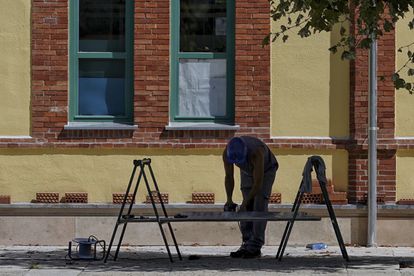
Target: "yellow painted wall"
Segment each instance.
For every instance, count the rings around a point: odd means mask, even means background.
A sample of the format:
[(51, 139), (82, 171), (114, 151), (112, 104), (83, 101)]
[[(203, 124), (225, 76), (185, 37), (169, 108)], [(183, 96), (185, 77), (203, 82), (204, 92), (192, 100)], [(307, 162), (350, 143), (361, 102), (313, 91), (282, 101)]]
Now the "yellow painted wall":
[[(331, 179), (334, 186), (335, 191), (347, 191), (348, 187), (348, 154), (346, 150), (327, 151), (317, 151), (293, 149), (289, 150), (279, 150), (281, 149), (275, 151), (277, 157), (279, 162), (279, 168), (277, 176), (276, 186), (274, 186), (274, 190), (282, 193), (282, 201), (288, 203), (293, 203), (301, 181), (303, 169), (308, 157), (314, 155), (319, 155), (324, 159), (326, 166), (326, 176)], [(315, 173), (312, 178), (316, 178)]]
[[(89, 192), (89, 202), (112, 202), (112, 193), (124, 192), (127, 186), (132, 169), (132, 160), (147, 157), (152, 158), (155, 175), (162, 192), (169, 192), (170, 202), (184, 202), (191, 201), (191, 192), (214, 192), (216, 196), (216, 202), (225, 202), (224, 177), (224, 171), (221, 158), (221, 150), (187, 150), (183, 151), (171, 150), (80, 150), (5, 150), (0, 150), (0, 194), (12, 195), (12, 202), (29, 202), (35, 198), (36, 192), (59, 192), (61, 197), (66, 192)], [(303, 168), (308, 156), (316, 154), (323, 156), (327, 166), (327, 176), (333, 179), (337, 191), (347, 191), (347, 151), (323, 151), (275, 150), (280, 165), (273, 191), (282, 192), (282, 202), (292, 203), (300, 183)], [(241, 202), (241, 195), (239, 189), (239, 169), (236, 174), (235, 200)], [(145, 192), (143, 184), (140, 189), (140, 195), (137, 202), (143, 202), (145, 198)]]
[[(337, 29), (332, 34), (328, 33), (317, 34), (305, 39), (301, 39), (292, 30), (286, 43), (279, 40), (271, 44), (271, 136), (318, 136), (347, 137), (349, 132), (349, 63), (341, 60), (339, 54), (333, 55), (329, 53), (328, 48), (336, 43), (339, 35)], [(276, 30), (274, 22), (272, 28)]]
[(30, 32), (31, 20), (30, 15), (31, 1), (27, 0), (0, 0), (0, 58), (1, 62), (0, 71), (0, 90), (1, 94), (0, 107), (0, 136), (30, 135)]
[(414, 198), (414, 189), (413, 185), (414, 181), (414, 174), (412, 173), (414, 166), (414, 151), (397, 151), (397, 170), (396, 181), (397, 185), (396, 190), (396, 201), (403, 198), (407, 199), (408, 198)]
[[(409, 94), (406, 90), (400, 90), (402, 89), (396, 91), (396, 136), (414, 136), (414, 95)], [(396, 27), (396, 50), (401, 47), (409, 44), (413, 42), (414, 36), (414, 30), (410, 30), (408, 26), (408, 22), (413, 19), (413, 13), (409, 13), (406, 18), (397, 22)], [(406, 52), (400, 53), (396, 52), (396, 63), (397, 71), (407, 61), (407, 57)], [(406, 71), (402, 71), (402, 75), (408, 80), (412, 82), (414, 81), (414, 77), (408, 78), (406, 74)], [(414, 51), (414, 47), (411, 45), (411, 51)]]

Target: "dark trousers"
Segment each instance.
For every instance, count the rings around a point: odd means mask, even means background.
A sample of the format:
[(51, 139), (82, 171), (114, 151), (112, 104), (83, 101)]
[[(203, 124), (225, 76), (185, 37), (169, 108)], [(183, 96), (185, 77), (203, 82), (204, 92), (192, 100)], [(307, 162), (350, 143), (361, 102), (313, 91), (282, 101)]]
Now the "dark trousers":
[[(241, 247), (249, 251), (253, 251), (260, 250), (264, 243), (265, 239), (265, 231), (267, 223), (266, 221), (242, 221), (240, 224), (240, 229), (242, 233), (242, 237), (243, 243)], [(276, 173), (276, 168), (272, 169), (265, 173), (261, 190), (259, 190), (254, 199), (247, 207), (247, 211), (268, 212), (268, 203)], [(245, 173), (241, 172), (241, 190), (243, 197), (243, 199), (247, 198), (251, 190), (253, 183), (253, 178)]]

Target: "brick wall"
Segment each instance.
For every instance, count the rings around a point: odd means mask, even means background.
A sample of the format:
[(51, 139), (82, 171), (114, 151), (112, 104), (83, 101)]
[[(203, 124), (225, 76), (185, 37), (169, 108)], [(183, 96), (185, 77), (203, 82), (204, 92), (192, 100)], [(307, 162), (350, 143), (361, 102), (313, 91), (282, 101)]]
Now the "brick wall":
[[(395, 92), (391, 77), (395, 69), (395, 33), (391, 32), (384, 35), (378, 42), (377, 55), (378, 53), (378, 61), (377, 110), (378, 142), (377, 187), (377, 192), (385, 195), (385, 201), (395, 201), (396, 169), (396, 141), (394, 140), (395, 132)], [(357, 49), (356, 54), (356, 58), (351, 64), (350, 119), (350, 134), (351, 140), (347, 147), (349, 154), (349, 166), (348, 170), (349, 180), (349, 198), (351, 202), (360, 202), (364, 201), (364, 196), (368, 191), (368, 126), (369, 66), (369, 54), (368, 50)], [(356, 35), (356, 26), (352, 26), (351, 31)], [(382, 75), (385, 79), (381, 80)]]
[(236, 1), (235, 32), (235, 122), (241, 128), (237, 131), (209, 130), (184, 130), (166, 131), (165, 127), (169, 120), (169, 92), (170, 0), (145, 0), (135, 1), (134, 80), (134, 123), (139, 126), (137, 130), (65, 130), (63, 125), (67, 124), (69, 88), (68, 73), (68, 15), (69, 5), (68, 0), (33, 0), (32, 6), (32, 139), (0, 139), (0, 147), (22, 147), (26, 148), (49, 147), (85, 148), (158, 147), (189, 148), (222, 148), (228, 139), (234, 135), (248, 135), (257, 136), (276, 148), (330, 149), (343, 148), (348, 141), (319, 139), (270, 139), (270, 50), (268, 46), (262, 48), (262, 38), (270, 32), (269, 4), (267, 0), (253, 1)]
[(246, 132), (250, 134), (251, 128), (255, 128), (256, 134), (263, 138), (268, 138), (270, 134), (270, 53), (269, 47), (262, 47), (262, 40), (270, 31), (270, 24), (269, 13), (270, 7), (268, 1), (256, 1), (242, 0), (236, 2), (236, 24), (235, 41), (236, 45), (235, 60), (235, 111), (236, 123), (242, 127), (242, 132)]
[(52, 140), (56, 140), (62, 130), (63, 125), (67, 122), (68, 102), (68, 7), (67, 1), (51, 0), (32, 0), (32, 7), (32, 100), (31, 108), (32, 116), (32, 137), (42, 139), (43, 141)]
[[(222, 147), (228, 138), (234, 135), (235, 131), (205, 131), (201, 130), (183, 131), (166, 131), (165, 127), (169, 121), (169, 106), (170, 10), (170, 0), (145, 0), (135, 1), (134, 80), (134, 121), (139, 127), (137, 131), (99, 130), (64, 130), (68, 115), (68, 0), (45, 1), (33, 0), (32, 63), (32, 89), (33, 93), (32, 104), (32, 118), (33, 124), (32, 135), (35, 139), (25, 145), (31, 147), (168, 147), (188, 148)], [(235, 80), (236, 107), (235, 120), (241, 127), (237, 134), (246, 134), (258, 136), (264, 139), (269, 138), (270, 116), (270, 56), (269, 47), (262, 47), (262, 39), (270, 31), (269, 16), (269, 4), (267, 0), (254, 1), (236, 1)], [(20, 146), (2, 140), (0, 146)]]

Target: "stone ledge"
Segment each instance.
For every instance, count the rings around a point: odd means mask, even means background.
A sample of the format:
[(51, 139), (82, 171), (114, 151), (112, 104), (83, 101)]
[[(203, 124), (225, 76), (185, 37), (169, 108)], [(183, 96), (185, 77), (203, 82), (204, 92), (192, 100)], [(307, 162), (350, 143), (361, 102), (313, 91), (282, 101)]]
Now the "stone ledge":
[[(97, 216), (117, 216), (120, 209), (120, 204), (94, 203), (85, 204), (83, 203), (79, 204), (73, 203), (69, 204), (63, 203), (50, 204), (34, 203), (15, 203), (11, 204), (0, 204), (0, 216)], [(222, 211), (223, 207), (223, 203), (211, 204), (198, 204), (174, 203), (165, 205), (169, 215), (174, 215), (181, 212), (198, 211)], [(414, 217), (414, 205), (406, 205), (387, 204), (383, 205), (378, 205), (378, 217), (392, 217), (396, 218), (403, 217)], [(367, 206), (361, 205), (348, 204), (346, 205), (332, 205), (337, 217), (367, 217)], [(325, 205), (321, 204), (302, 204), (300, 210), (309, 214), (324, 217), (328, 217), (328, 213)], [(153, 212), (151, 204), (135, 204), (133, 208), (133, 213), (143, 215), (152, 215)], [(269, 211), (277, 212), (278, 211), (288, 212), (292, 209), (292, 204), (269, 204)]]

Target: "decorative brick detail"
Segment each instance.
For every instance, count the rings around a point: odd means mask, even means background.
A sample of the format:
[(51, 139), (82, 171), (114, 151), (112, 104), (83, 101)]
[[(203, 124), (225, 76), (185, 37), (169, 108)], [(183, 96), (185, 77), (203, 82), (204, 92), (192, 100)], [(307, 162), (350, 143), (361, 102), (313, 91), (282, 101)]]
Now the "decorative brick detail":
[(282, 197), (281, 193), (271, 193), (270, 197), (269, 198), (269, 203), (272, 204), (281, 204), (282, 198)]
[[(322, 193), (322, 191), (318, 180), (316, 179), (312, 179), (312, 193)], [(334, 187), (332, 183), (331, 179), (327, 179), (328, 181), (326, 188), (327, 188), (328, 193), (330, 193), (334, 192)]]
[(410, 198), (405, 198), (407, 199), (401, 199), (397, 201), (397, 204), (402, 205), (414, 205), (414, 199)]
[(302, 199), (302, 204), (318, 204), (322, 203), (322, 194), (320, 193), (304, 193)]
[[(125, 195), (124, 193), (113, 193), (112, 196), (112, 200), (113, 204), (122, 204), (124, 199)], [(133, 198), (133, 194), (128, 194), (127, 196), (126, 203), (129, 204), (131, 203)], [(135, 198), (133, 202), (134, 204), (135, 202)]]
[[(329, 198), (332, 204), (339, 205), (348, 204), (347, 193), (348, 192), (337, 192), (333, 191), (329, 193)], [(324, 202), (324, 200), (321, 201)]]
[(99, 140), (110, 139), (114, 139), (131, 138), (133, 135), (133, 131), (129, 130), (64, 130), (59, 134), (58, 138), (61, 140), (66, 140), (71, 139), (75, 140), (84, 139), (95, 139)]
[[(159, 193), (161, 194), (161, 198), (164, 204), (168, 204), (169, 202), (169, 197), (168, 193)], [(160, 203), (159, 196), (158, 198), (158, 193), (156, 191), (152, 191), (151, 193), (155, 203)], [(150, 204), (151, 204), (151, 199), (149, 195), (146, 196), (146, 201), (143, 203)]]
[(65, 197), (64, 202), (67, 203), (88, 203), (88, 193), (65, 193)]
[(36, 193), (36, 203), (59, 203), (59, 193), (50, 192), (47, 192), (43, 193)]
[(0, 195), (0, 204), (11, 204), (11, 196), (9, 195)]
[[(304, 193), (304, 198), (301, 203), (310, 203), (321, 204), (325, 203), (320, 185), (318, 180), (316, 179), (312, 179), (312, 192), (310, 193)], [(327, 186), (326, 186), (329, 198), (332, 204), (346, 204), (348, 203), (347, 194), (346, 192), (335, 192), (334, 190), (334, 186), (331, 179), (327, 179), (328, 181)]]
[(214, 204), (215, 202), (215, 195), (214, 193), (196, 192), (194, 193), (192, 193), (192, 199), (191, 203), (194, 204)]

